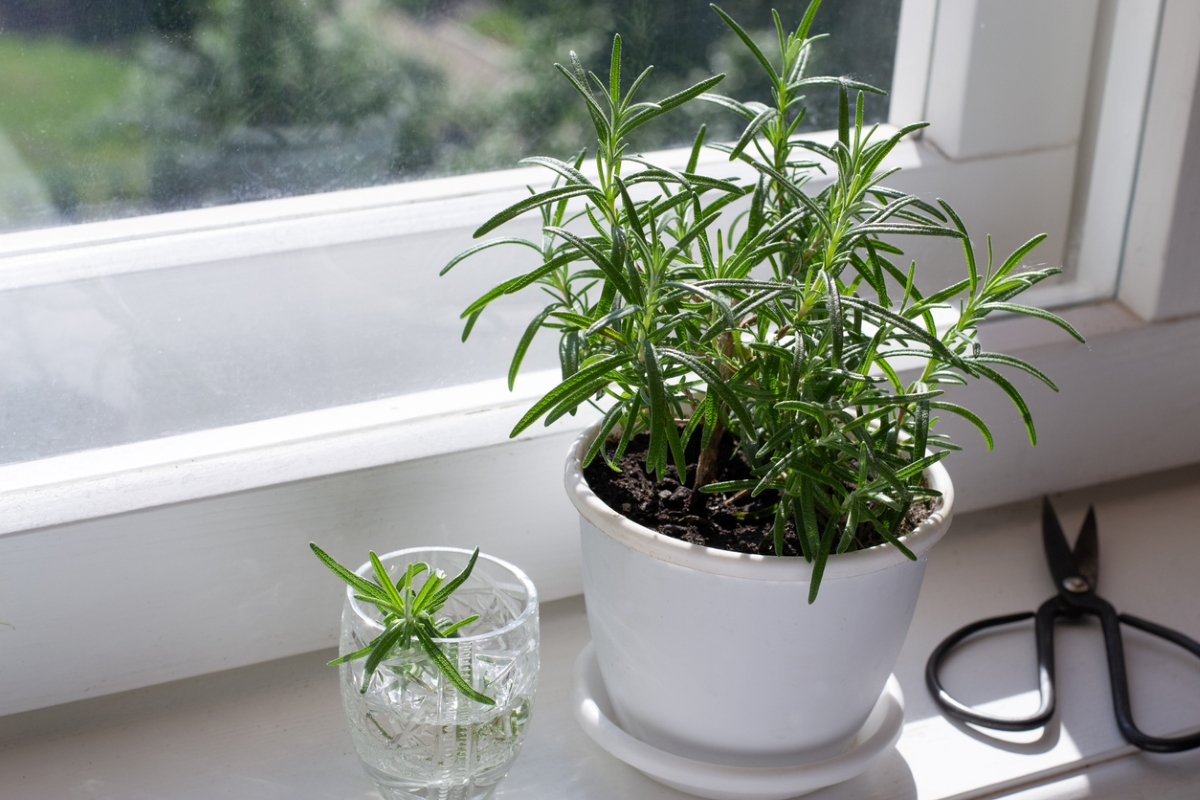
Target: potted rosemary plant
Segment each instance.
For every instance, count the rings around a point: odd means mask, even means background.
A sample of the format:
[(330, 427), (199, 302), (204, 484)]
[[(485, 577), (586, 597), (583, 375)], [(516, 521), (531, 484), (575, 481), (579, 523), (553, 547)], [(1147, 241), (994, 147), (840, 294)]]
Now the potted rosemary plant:
[[(1022, 267), (1039, 235), (1002, 260), (979, 256), (952, 206), (887, 188), (884, 160), (921, 123), (887, 134), (862, 123), (863, 94), (880, 90), (845, 78), (807, 76), (815, 0), (794, 30), (774, 15), (779, 53), (772, 60), (730, 16), (713, 7), (760, 64), (773, 87), (767, 103), (712, 94), (720, 74), (655, 103), (637, 100), (650, 69), (630, 81), (621, 79), (621, 39), (615, 37), (607, 81), (573, 64), (556, 67), (579, 94), (596, 132), (597, 146), (569, 163), (550, 158), (526, 159), (555, 173), (554, 184), (490, 218), (474, 234), (481, 238), (523, 213), (541, 213), (543, 240), (489, 239), (458, 256), (446, 268), (493, 246), (517, 243), (539, 251), (540, 265), (491, 289), (465, 310), (466, 334), (492, 301), (525, 288), (542, 288), (554, 299), (530, 321), (511, 362), (510, 384), (534, 335), (546, 327), (559, 336), (563, 381), (529, 409), (512, 434), (594, 404), (603, 417), (578, 440), (567, 462), (567, 488), (582, 517), (585, 592), (596, 657), (620, 724), (635, 737), (681, 756), (729, 764), (789, 763), (835, 751), (853, 738), (879, 697), (911, 621), (927, 551), (949, 526), (954, 492), (940, 460), (957, 446), (933, 429), (938, 415), (957, 414), (975, 425), (991, 448), (992, 434), (976, 413), (942, 399), (943, 387), (983, 378), (1009, 394), (1035, 443), (1029, 408), (999, 367), (1020, 369), (1055, 387), (1038, 369), (1013, 357), (983, 350), (974, 335), (979, 322), (994, 311), (1040, 316), (1080, 338), (1065, 320), (1012, 299), (1059, 270)], [(735, 143), (709, 145), (750, 166), (757, 179), (745, 184), (697, 171), (706, 131), (701, 127), (683, 170), (656, 165), (628, 151), (629, 134), (664, 113), (695, 99), (716, 104), (745, 119), (744, 131)], [(961, 239), (967, 264), (962, 281), (931, 291), (919, 288), (918, 267), (900, 261), (902, 240), (912, 236)], [(834, 90), (840, 102), (837, 138), (825, 144), (796, 133), (804, 115), (803, 94)], [(955, 321), (938, 325), (933, 312), (957, 309)], [(763, 679), (762, 664), (779, 665)]]

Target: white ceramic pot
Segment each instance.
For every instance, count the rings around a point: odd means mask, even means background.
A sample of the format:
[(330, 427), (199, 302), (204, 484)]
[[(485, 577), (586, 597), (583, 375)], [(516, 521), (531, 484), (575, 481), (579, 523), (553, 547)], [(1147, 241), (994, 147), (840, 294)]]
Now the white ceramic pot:
[(812, 567), (802, 559), (741, 554), (690, 544), (643, 527), (613, 511), (594, 494), (584, 479), (580, 460), (597, 431), (595, 425), (577, 439), (568, 456), (565, 478), (567, 492), (581, 515), (583, 579), (589, 625), (601, 674), (618, 721), (626, 732), (657, 748), (702, 762), (765, 768), (831, 756), (847, 748), (879, 699), (909, 628), (930, 549), (948, 530), (953, 509), (953, 487), (940, 463), (926, 472), (933, 488), (943, 493), (940, 507), (903, 541), (919, 558), (911, 562), (889, 544), (829, 558), (816, 603), (807, 604)]

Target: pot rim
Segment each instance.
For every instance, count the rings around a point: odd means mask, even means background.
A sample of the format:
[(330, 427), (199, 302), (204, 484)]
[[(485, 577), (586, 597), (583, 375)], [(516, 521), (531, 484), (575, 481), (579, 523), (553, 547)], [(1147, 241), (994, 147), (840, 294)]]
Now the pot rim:
[[(508, 562), (480, 551), (478, 559), (489, 561), (508, 571), (527, 593), (526, 600), (520, 614), (504, 626), (476, 634), (448, 638), (432, 638), (433, 642), (457, 644), (488, 639), (505, 634), (525, 624), (537, 610), (539, 603), (537, 589), (529, 577), (519, 568)], [(410, 561), (421, 553), (442, 552), (462, 554), (469, 558), (473, 551), (461, 548), (441, 546), (418, 546), (388, 552), (378, 557), (385, 565), (390, 560), (408, 556)], [(346, 586), (346, 601), (368, 629), (382, 633), (385, 627), (365, 611), (352, 586)], [(353, 572), (361, 578), (371, 580), (375, 574), (369, 560)]]
[[(662, 561), (718, 575), (759, 581), (810, 582), (813, 566), (802, 557), (768, 556), (733, 552), (690, 543), (659, 533), (629, 519), (612, 509), (592, 491), (583, 474), (581, 459), (599, 429), (599, 421), (582, 432), (573, 443), (567, 457), (564, 478), (568, 496), (582, 517), (610, 538), (634, 550)], [(900, 538), (919, 559), (946, 533), (953, 515), (954, 491), (948, 472), (939, 461), (924, 471), (934, 489), (942, 493), (941, 502), (919, 527)], [(910, 561), (897, 549), (886, 542), (868, 549), (831, 556), (826, 564), (822, 582), (844, 579), (883, 570)]]

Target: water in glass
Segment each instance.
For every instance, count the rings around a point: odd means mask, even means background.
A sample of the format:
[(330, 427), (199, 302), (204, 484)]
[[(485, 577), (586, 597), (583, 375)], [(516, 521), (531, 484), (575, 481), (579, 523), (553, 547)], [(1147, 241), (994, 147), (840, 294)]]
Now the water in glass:
[[(488, 797), (518, 755), (530, 719), (538, 669), (538, 617), (532, 584), (501, 574), (508, 566), (481, 556), (469, 581), (450, 600), (441, 613), (454, 621), (476, 613), (481, 619), (464, 629), (462, 639), (441, 641), (442, 650), (471, 685), (496, 700), (492, 707), (462, 696), (417, 645), (395, 651), (379, 668), (362, 694), (364, 661), (360, 659), (340, 666), (341, 692), (351, 738), (366, 772), (391, 800), (477, 800)], [(353, 652), (365, 646), (379, 631), (365, 622), (374, 612), (348, 598), (343, 617), (341, 653)], [(390, 572), (402, 570), (410, 561), (424, 561), (453, 575), (465, 564), (468, 552), (424, 550), (383, 559)]]

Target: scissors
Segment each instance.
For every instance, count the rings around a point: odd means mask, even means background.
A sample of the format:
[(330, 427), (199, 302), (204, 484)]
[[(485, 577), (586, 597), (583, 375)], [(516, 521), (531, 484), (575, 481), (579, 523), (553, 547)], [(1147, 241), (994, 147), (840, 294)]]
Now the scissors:
[[(1104, 636), (1115, 717), (1122, 736), (1132, 745), (1150, 752), (1179, 752), (1200, 747), (1200, 731), (1179, 737), (1158, 737), (1147, 735), (1137, 728), (1132, 718), (1120, 622), (1172, 642), (1200, 658), (1200, 643), (1179, 632), (1129, 614), (1117, 613), (1113, 606), (1096, 594), (1099, 559), (1097, 528), (1094, 509), (1090, 507), (1073, 551), (1068, 545), (1058, 519), (1047, 498), (1043, 504), (1043, 540), (1049, 567), (1058, 592), (1033, 612), (1017, 613), (980, 620), (956, 631), (939, 644), (927, 662), (925, 676), (928, 689), (939, 706), (949, 717), (986, 728), (1008, 731), (1030, 730), (1044, 726), (1055, 714), (1054, 624), (1057, 618), (1079, 619), (1083, 614), (1099, 618)], [(965, 639), (981, 631), (1025, 620), (1035, 618), (1035, 629), (1040, 705), (1036, 713), (1026, 718), (1001, 718), (984, 715), (957, 701), (943, 688), (938, 676), (942, 664), (950, 652)]]

